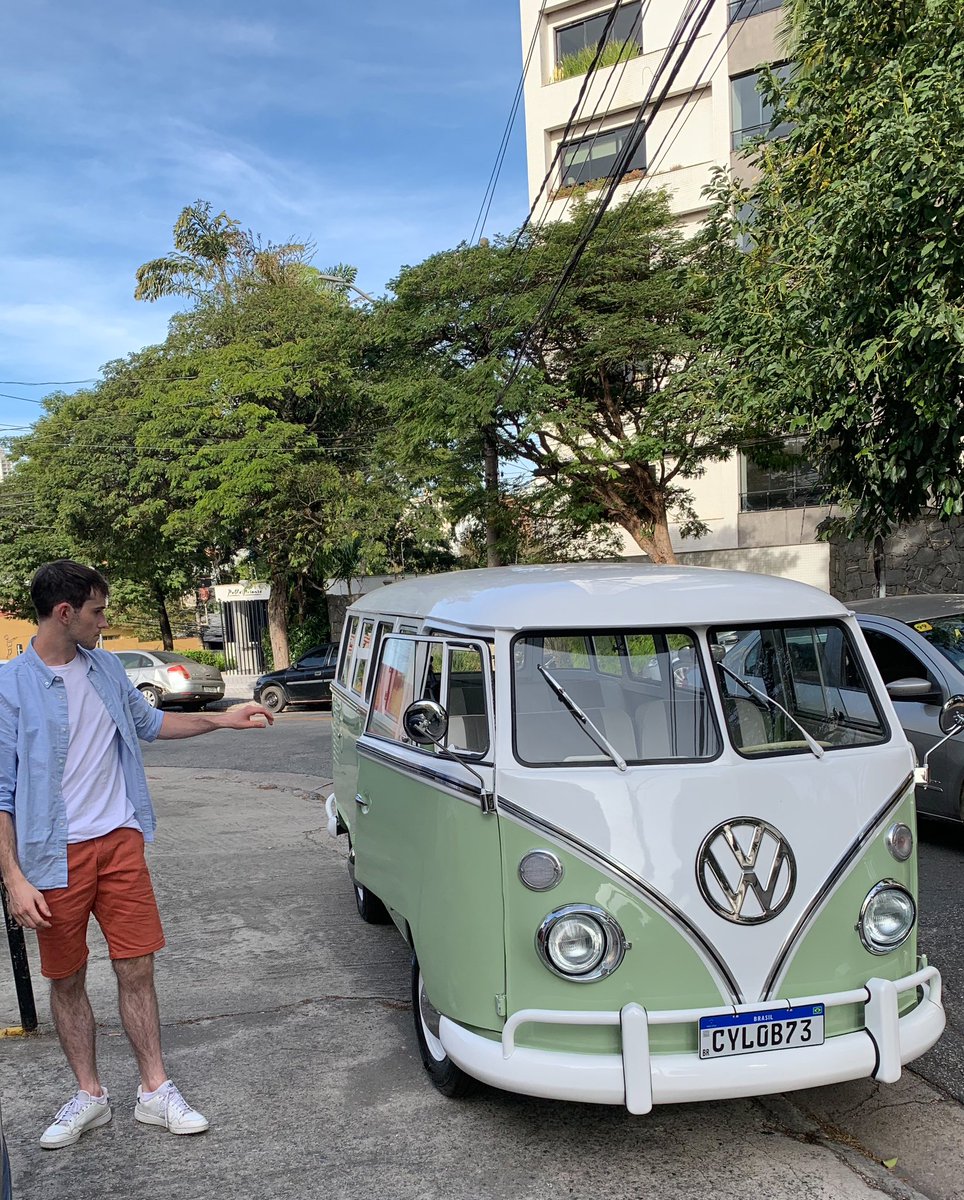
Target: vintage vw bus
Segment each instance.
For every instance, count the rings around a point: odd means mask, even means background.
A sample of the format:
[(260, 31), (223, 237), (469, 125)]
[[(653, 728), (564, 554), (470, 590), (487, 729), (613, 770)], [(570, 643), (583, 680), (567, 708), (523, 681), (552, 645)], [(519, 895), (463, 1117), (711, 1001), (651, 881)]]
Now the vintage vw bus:
[(350, 836), (349, 861), (360, 915), (368, 921), (392, 919), (411, 947), (414, 1021), (422, 1058), (435, 1084), (448, 1095), (462, 1094), (477, 1080), (528, 1095), (617, 1104), (645, 1114), (653, 1104), (762, 1094), (865, 1077), (889, 1082), (937, 1040), (944, 1026), (940, 975), (916, 950), (915, 761), (854, 619), (840, 603), (814, 588), (780, 579), (711, 569), (585, 564), (470, 571), (403, 581), (358, 600), (348, 611), (333, 694), (334, 793), (328, 802), (329, 831)]

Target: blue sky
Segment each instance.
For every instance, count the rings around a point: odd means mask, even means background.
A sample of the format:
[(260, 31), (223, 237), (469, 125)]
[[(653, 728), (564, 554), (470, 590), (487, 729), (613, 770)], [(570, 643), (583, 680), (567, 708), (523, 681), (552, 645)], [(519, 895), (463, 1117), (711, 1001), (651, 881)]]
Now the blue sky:
[[(344, 261), (359, 267), (358, 286), (379, 295), (399, 268), (471, 236), (521, 70), (518, 0), (359, 0), (345, 4), (324, 0), (189, 4), (182, 0), (142, 4), (109, 0), (32, 0), (6, 6), (0, 20), (0, 137), (4, 181), (0, 191), (0, 381), (0, 415), (0, 436), (37, 418), (39, 408), (12, 395), (39, 399), (52, 388), (24, 386), (29, 382), (79, 380), (95, 376), (104, 362), (162, 338), (175, 301), (150, 305), (133, 300), (134, 272), (141, 263), (170, 249), (173, 224), (182, 206), (203, 197), (270, 241), (313, 240), (318, 267)], [(527, 212), (521, 110), (485, 232), (509, 232)]]

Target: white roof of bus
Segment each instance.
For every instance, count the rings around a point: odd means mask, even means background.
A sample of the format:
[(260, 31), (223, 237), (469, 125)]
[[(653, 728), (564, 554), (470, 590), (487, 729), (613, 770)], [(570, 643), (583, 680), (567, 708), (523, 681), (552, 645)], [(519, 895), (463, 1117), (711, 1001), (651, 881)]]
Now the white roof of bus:
[(600, 627), (604, 628), (719, 624), (843, 616), (847, 609), (820, 589), (790, 580), (745, 572), (693, 567), (597, 563), (580, 563), (482, 569), (415, 577), (375, 590), (353, 603), (348, 612), (418, 618), (437, 628), (465, 631)]

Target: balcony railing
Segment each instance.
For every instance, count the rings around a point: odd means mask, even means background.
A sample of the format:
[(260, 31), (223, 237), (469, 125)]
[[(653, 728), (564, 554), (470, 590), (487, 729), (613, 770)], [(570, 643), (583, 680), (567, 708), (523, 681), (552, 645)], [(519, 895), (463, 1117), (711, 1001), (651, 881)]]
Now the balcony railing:
[(740, 511), (746, 513), (772, 511), (785, 509), (822, 506), (828, 503), (820, 486), (810, 484), (763, 491), (753, 491), (740, 493)]
[(729, 0), (729, 24), (762, 13), (783, 7), (783, 0)]

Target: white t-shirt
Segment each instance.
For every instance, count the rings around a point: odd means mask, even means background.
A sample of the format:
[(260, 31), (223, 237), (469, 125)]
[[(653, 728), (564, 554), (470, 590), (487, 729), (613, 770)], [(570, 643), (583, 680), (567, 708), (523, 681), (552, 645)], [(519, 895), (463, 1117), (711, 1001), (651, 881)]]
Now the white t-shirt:
[(121, 827), (140, 828), (127, 793), (118, 747), (119, 732), (100, 697), (88, 679), (88, 661), (79, 652), (70, 663), (49, 668), (63, 679), (67, 698), (69, 737), (62, 786), (68, 826), (67, 843), (76, 843), (105, 835)]

